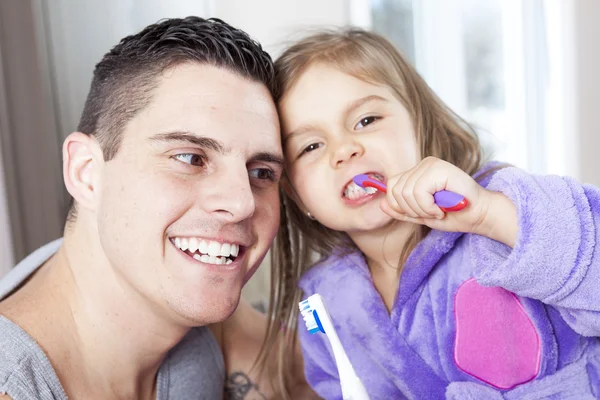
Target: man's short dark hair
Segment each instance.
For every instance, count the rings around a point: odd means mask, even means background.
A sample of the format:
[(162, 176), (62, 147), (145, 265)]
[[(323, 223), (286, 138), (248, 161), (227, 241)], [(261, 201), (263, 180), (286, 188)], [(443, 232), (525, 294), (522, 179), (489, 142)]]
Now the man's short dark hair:
[[(111, 160), (118, 151), (125, 125), (152, 100), (153, 91), (158, 85), (158, 75), (167, 69), (189, 62), (204, 64), (227, 69), (245, 78), (264, 84), (275, 99), (276, 88), (272, 58), (262, 48), (260, 44), (243, 31), (235, 28), (221, 20), (214, 18), (207, 19), (191, 16), (186, 18), (176, 18), (163, 20), (149, 26), (138, 33), (124, 38), (102, 58), (95, 68), (90, 89), (78, 127), (78, 131), (96, 137), (102, 149), (105, 162)], [(67, 217), (67, 223), (76, 219), (76, 208), (72, 198)]]
[(121, 140), (121, 134), (127, 122), (149, 104), (158, 81), (157, 76), (164, 70), (186, 62), (194, 62), (224, 68), (245, 78), (265, 84), (273, 96), (275, 92), (274, 68), (271, 57), (263, 50), (260, 44), (252, 39), (243, 31), (235, 28), (216, 18), (206, 19), (191, 16), (183, 19), (179, 18), (163, 20), (147, 27), (138, 33), (124, 38), (96, 65), (91, 86), (77, 131), (91, 135), (95, 135), (102, 148), (105, 161), (112, 159), (118, 151)]

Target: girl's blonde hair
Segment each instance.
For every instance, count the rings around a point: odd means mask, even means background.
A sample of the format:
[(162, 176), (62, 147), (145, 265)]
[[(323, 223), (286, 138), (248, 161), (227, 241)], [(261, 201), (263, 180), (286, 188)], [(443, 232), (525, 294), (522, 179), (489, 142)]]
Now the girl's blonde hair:
[[(277, 99), (278, 105), (310, 65), (317, 63), (326, 64), (357, 78), (373, 84), (387, 86), (408, 111), (411, 116), (421, 157), (433, 156), (448, 161), (472, 176), (482, 165), (483, 159), (481, 147), (473, 129), (441, 101), (414, 69), (389, 41), (377, 34), (355, 28), (336, 30), (326, 30), (311, 34), (288, 48), (275, 62), (276, 78), (279, 88)], [(265, 350), (274, 351), (277, 356), (277, 387), (283, 391), (281, 398), (289, 398), (290, 368), (297, 330), (298, 303), (302, 295), (297, 283), (304, 272), (313, 265), (315, 260), (327, 258), (334, 251), (356, 251), (355, 247), (346, 234), (328, 229), (305, 214), (287, 192), (281, 189), (281, 217), (279, 231), (271, 250), (272, 266), (270, 305), (269, 309), (270, 323), (263, 347), (263, 358)], [(401, 266), (416, 245), (430, 230), (424, 226), (416, 226), (402, 251)]]

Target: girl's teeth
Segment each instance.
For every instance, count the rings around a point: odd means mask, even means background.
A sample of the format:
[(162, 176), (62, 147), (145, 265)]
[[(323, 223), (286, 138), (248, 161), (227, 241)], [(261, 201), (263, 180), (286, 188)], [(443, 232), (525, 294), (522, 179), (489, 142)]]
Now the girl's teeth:
[(363, 188), (357, 185), (353, 182), (351, 182), (346, 188), (344, 195), (347, 198), (353, 200), (365, 196), (365, 194), (371, 194), (376, 193), (377, 189), (369, 187), (365, 188)]

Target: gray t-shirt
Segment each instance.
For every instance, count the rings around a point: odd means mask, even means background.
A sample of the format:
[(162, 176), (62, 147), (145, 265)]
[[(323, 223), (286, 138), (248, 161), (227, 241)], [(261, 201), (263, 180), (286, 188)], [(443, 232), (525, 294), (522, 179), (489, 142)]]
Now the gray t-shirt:
[[(175, 348), (171, 350), (159, 370), (157, 381), (157, 400), (222, 399), (225, 379), (225, 369), (222, 353), (214, 337), (208, 327), (193, 328)], [(15, 400), (68, 400), (66, 395), (51, 364), (43, 351), (33, 338), (11, 321), (0, 315), (0, 394), (6, 393)], [(61, 243), (60, 239), (37, 250), (22, 261), (0, 281), (0, 300), (9, 294), (34, 272), (57, 251)]]

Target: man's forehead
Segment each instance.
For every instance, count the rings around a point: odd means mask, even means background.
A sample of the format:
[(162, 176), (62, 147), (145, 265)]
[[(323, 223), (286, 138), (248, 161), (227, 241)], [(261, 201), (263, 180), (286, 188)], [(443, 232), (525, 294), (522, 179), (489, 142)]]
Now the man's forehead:
[(187, 64), (170, 69), (162, 74), (148, 108), (155, 112), (163, 110), (167, 113), (228, 113), (231, 118), (250, 118), (254, 116), (259, 118), (270, 124), (278, 124), (278, 120), (275, 105), (269, 92), (264, 84), (255, 82), (231, 72), (227, 69), (197, 64)]
[(164, 73), (155, 91), (152, 102), (137, 117), (137, 129), (141, 129), (148, 136), (162, 133), (177, 132), (185, 132), (201, 137), (207, 137), (219, 140), (226, 147), (233, 151), (246, 148), (250, 151), (260, 148), (274, 151), (280, 148), (279, 122), (275, 106), (270, 94), (265, 86), (234, 74), (225, 69), (193, 64), (174, 68)]
[(226, 68), (196, 63), (186, 63), (168, 69), (159, 75), (157, 85), (157, 94), (170, 95), (185, 95), (191, 98), (208, 103), (214, 103), (235, 95), (238, 101), (234, 104), (244, 104), (248, 100), (249, 104), (260, 103), (273, 105), (273, 100), (267, 88), (264, 84), (245, 77)]

